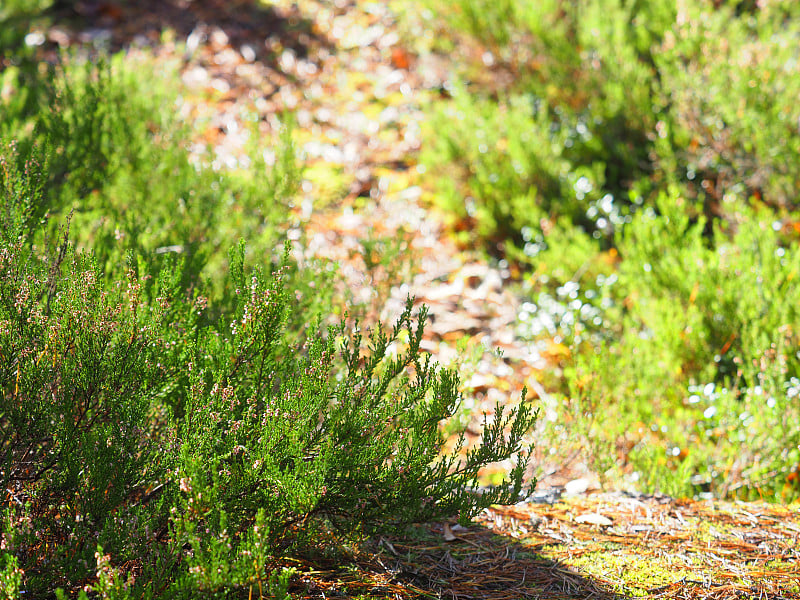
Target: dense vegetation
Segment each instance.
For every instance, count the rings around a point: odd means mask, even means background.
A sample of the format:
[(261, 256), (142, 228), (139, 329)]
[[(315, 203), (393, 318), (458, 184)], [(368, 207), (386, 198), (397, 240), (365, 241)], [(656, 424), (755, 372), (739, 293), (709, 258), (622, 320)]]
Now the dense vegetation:
[[(486, 506), (522, 498), (530, 432), (537, 414), (524, 402), (483, 425), (483, 445), (466, 450), (463, 435), (446, 453), (442, 424), (457, 412), (461, 398), (456, 371), (435, 366), (419, 348), (427, 313), (409, 304), (395, 324), (362, 332), (351, 317), (359, 311), (337, 293), (334, 266), (295, 257), (285, 241), (304, 168), (293, 145), (291, 118), (268, 154), (254, 143), (247, 168), (220, 169), (186, 148), (196, 132), (176, 118), (178, 72), (141, 49), (110, 56), (78, 50), (47, 56), (28, 40), (30, 18), (53, 2), (15, 0), (0, 5), (0, 466), (5, 501), (0, 519), (0, 597), (164, 598), (286, 596), (290, 573), (285, 558), (330, 552), (362, 534), (446, 516), (469, 518)], [(446, 52), (459, 68), (459, 77), (428, 102), (428, 129), (421, 159), (428, 168), (431, 196), (464, 243), (476, 243), (519, 275), (519, 334), (549, 346), (560, 363), (547, 382), (556, 415), (541, 440), (559, 458), (579, 444), (603, 478), (647, 491), (789, 502), (800, 497), (800, 218), (796, 197), (800, 180), (799, 9), (792, 1), (423, 0), (393, 2), (415, 52)], [(480, 467), (506, 460), (516, 466), (502, 485), (475, 494)]]
[(563, 377), (550, 383), (560, 404), (560, 418), (551, 428), (553, 449), (571, 441), (587, 441), (598, 471), (616, 481), (621, 474), (638, 487), (672, 493), (792, 500), (800, 495), (800, 354), (798, 184), (800, 173), (798, 46), (800, 23), (796, 2), (557, 0), (533, 2), (475, 0), (427, 1), (427, 14), (406, 13), (407, 31), (436, 28), (437, 34), (414, 43), (460, 58), (460, 78), (433, 104), (424, 160), (437, 188), (433, 196), (465, 240), (480, 239), (489, 252), (521, 268), (527, 303), (520, 317), (522, 334), (559, 343)]
[[(461, 399), (456, 372), (438, 368), (419, 348), (426, 312), (412, 313), (412, 301), (392, 328), (366, 332), (336, 324), (331, 269), (296, 262), (282, 239), (300, 171), (288, 129), (269, 166), (255, 154), (248, 172), (224, 172), (190, 159), (185, 142), (190, 132), (173, 120), (175, 100), (167, 83), (177, 78), (142, 52), (110, 57), (63, 55), (53, 65), (40, 61), (23, 41), (26, 20), (3, 14), (0, 119), (0, 476), (6, 500), (0, 518), (0, 598), (91, 597), (116, 598), (285, 597), (290, 574), (280, 559), (322, 551), (368, 532), (446, 516), (468, 519), (488, 505), (522, 498), (527, 449), (522, 441), (536, 417), (527, 403), (486, 423), (482, 445), (461, 453), (463, 441), (444, 454), (440, 423), (455, 413)], [(476, 494), (478, 470), (489, 462), (518, 459), (505, 484)]]

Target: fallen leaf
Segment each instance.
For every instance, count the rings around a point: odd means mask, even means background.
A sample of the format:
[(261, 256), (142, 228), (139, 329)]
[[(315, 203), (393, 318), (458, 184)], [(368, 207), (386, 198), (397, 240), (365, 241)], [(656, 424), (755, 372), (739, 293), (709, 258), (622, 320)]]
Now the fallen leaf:
[(108, 2), (104, 2), (99, 7), (99, 13), (103, 16), (117, 21), (123, 18), (123, 12), (121, 8), (115, 4)]
[(400, 69), (408, 69), (410, 65), (410, 56), (408, 52), (402, 48), (398, 47), (393, 47), (391, 55), (391, 62), (394, 67)]
[(563, 344), (548, 340), (547, 348), (542, 352), (543, 356), (553, 361), (570, 358), (571, 353), (570, 348)]

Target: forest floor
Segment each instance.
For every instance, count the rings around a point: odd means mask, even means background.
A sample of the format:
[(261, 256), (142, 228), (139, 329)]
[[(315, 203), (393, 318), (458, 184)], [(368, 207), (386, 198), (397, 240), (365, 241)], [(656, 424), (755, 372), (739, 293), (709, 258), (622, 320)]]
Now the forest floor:
[[(496, 404), (517, 403), (525, 386), (544, 409), (538, 426), (545, 427), (555, 411), (542, 383), (543, 374), (558, 368), (558, 344), (520, 340), (514, 330), (521, 300), (512, 293), (513, 269), (501, 262), (493, 264), (476, 251), (458, 246), (429, 202), (418, 159), (427, 103), (440, 96), (452, 74), (447, 57), (410, 48), (389, 3), (354, 0), (280, 0), (264, 5), (248, 0), (143, 0), (133, 3), (85, 0), (59, 16), (46, 34), (49, 41), (63, 47), (85, 44), (132, 51), (147, 49), (166, 62), (178, 63), (185, 89), (181, 114), (194, 125), (198, 157), (224, 168), (242, 168), (256, 115), (259, 144), (276, 138), (285, 113), (294, 115), (294, 138), (306, 164), (302, 192), (291, 215), (289, 233), (300, 257), (323, 257), (338, 261), (344, 281), (343, 298), (360, 307), (367, 321), (390, 320), (399, 313), (407, 294), (431, 308), (424, 346), (444, 366), (459, 361), (466, 399), (462, 422), (469, 433)], [(569, 598), (646, 596), (664, 598), (800, 598), (800, 511), (773, 505), (684, 500), (602, 490), (598, 478), (583, 461), (581, 451), (553, 453), (537, 446), (534, 462), (539, 491), (526, 503), (484, 511), (469, 528), (443, 523), (425, 525), (405, 536), (374, 538), (348, 556), (355, 569), (343, 570), (340, 561), (299, 564), (294, 597), (318, 597)]]

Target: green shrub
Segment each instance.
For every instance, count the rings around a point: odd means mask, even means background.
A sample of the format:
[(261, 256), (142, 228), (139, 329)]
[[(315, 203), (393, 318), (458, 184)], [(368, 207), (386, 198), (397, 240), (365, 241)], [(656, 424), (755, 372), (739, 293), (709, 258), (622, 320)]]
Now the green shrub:
[(798, 490), (784, 489), (789, 473), (800, 462), (797, 387), (800, 364), (796, 351), (800, 315), (794, 303), (785, 301), (799, 293), (800, 256), (791, 245), (785, 246), (773, 215), (766, 210), (756, 213), (742, 206), (734, 233), (717, 227), (711, 241), (704, 234), (705, 222), (689, 220), (686, 201), (674, 192), (659, 199), (658, 212), (642, 211), (624, 231), (619, 244), (622, 260), (613, 302), (626, 308), (603, 345), (576, 356), (572, 377), (587, 382), (585, 389), (572, 391), (589, 412), (615, 411), (626, 418), (593, 433), (599, 443), (617, 445), (625, 439), (636, 440), (629, 457), (636, 469), (645, 476), (653, 473), (654, 452), (666, 452), (655, 464), (660, 466), (662, 484), (684, 493), (704, 491), (720, 495), (796, 497)]
[[(15, 92), (37, 89), (30, 106), (21, 107), (14, 92), (0, 101), (5, 137), (14, 137), (14, 148), (4, 152), (21, 169), (31, 159), (46, 167), (41, 198), (34, 208), (34, 220), (48, 214), (63, 218), (71, 214), (71, 236), (78, 249), (90, 249), (105, 279), (123, 278), (129, 267), (128, 254), (142, 254), (154, 273), (174, 255), (183, 259), (183, 285), (206, 281), (210, 287), (225, 285), (219, 273), (226, 268), (229, 241), (245, 236), (253, 253), (263, 256), (273, 269), (280, 263), (281, 234), (291, 225), (291, 205), (301, 177), (289, 123), (276, 142), (274, 166), (266, 166), (261, 148), (253, 144), (249, 170), (219, 171), (190, 157), (186, 140), (191, 132), (174, 119), (179, 90), (172, 84), (178, 73), (163, 63), (156, 74), (150, 56), (136, 53), (91, 61), (76, 56), (63, 58), (60, 64), (50, 67), (39, 65), (27, 75), (25, 89), (12, 76), (8, 83)], [(331, 276), (306, 279), (293, 266), (288, 276), (297, 290), (298, 313), (330, 305), (332, 294)], [(38, 243), (57, 234), (56, 229), (39, 232)], [(219, 309), (213, 305), (209, 319)], [(9, 69), (0, 76), (14, 75)]]
[[(458, 183), (442, 193), (444, 206), (460, 215), (466, 210), (450, 198), (454, 194), (469, 197), (467, 210), (475, 223), (474, 232), (494, 242), (508, 238), (519, 245), (523, 227), (532, 227), (536, 234), (546, 235), (547, 228), (539, 225), (542, 216), (557, 222), (562, 216), (598, 239), (608, 240), (630, 211), (630, 191), (636, 190), (635, 199), (648, 190), (655, 126), (662, 110), (656, 101), (659, 85), (651, 51), (674, 20), (674, 3), (575, 2), (495, 3), (478, 0), (464, 0), (438, 12), (486, 43), (500, 57), (508, 54), (515, 75), (510, 86), (496, 94), (491, 88), (485, 93), (478, 87), (456, 90), (453, 106), (436, 110), (430, 136), (433, 148), (422, 158), (439, 172), (443, 165), (454, 164)], [(482, 82), (480, 78), (466, 70), (465, 76)], [(611, 208), (603, 215), (598, 206)]]
[[(243, 243), (231, 251), (225, 281), (206, 284), (184, 272), (185, 262), (167, 258), (154, 271), (141, 251), (121, 277), (69, 243), (67, 224), (59, 237), (41, 242), (47, 224), (34, 216), (46, 197), (47, 166), (29, 160), (22, 170), (15, 155), (2, 160), (2, 234), (0, 244), (0, 433), (3, 438), (0, 475), (13, 501), (3, 518), (4, 584), (38, 597), (88, 584), (104, 598), (221, 596), (256, 585), (280, 595), (288, 583), (274, 562), (287, 553), (304, 552), (327, 536), (346, 536), (454, 514), (466, 519), (490, 504), (516, 501), (523, 494), (522, 477), (528, 461), (522, 455), (507, 482), (484, 495), (472, 493), (481, 466), (525, 454), (522, 440), (536, 418), (526, 403), (505, 416), (500, 408), (483, 431), (483, 445), (460, 455), (464, 439), (451, 454), (439, 455), (444, 441), (439, 422), (453, 415), (460, 401), (456, 373), (438, 368), (419, 349), (426, 312), (413, 317), (410, 303), (390, 333), (376, 328), (363, 343), (360, 332), (322, 326), (327, 314), (308, 311), (292, 317), (297, 305), (293, 281), (312, 282), (318, 275), (292, 266), (286, 252), (280, 268), (271, 275), (259, 265), (247, 267)], [(135, 563), (135, 573), (122, 568)]]
[[(475, 233), (484, 237), (512, 237), (526, 227), (539, 227), (539, 221), (548, 214), (553, 202), (561, 198), (562, 182), (568, 177), (569, 163), (561, 157), (565, 135), (551, 133), (547, 108), (533, 115), (530, 98), (520, 97), (510, 99), (507, 105), (500, 106), (474, 99), (462, 88), (455, 88), (453, 103), (442, 108), (429, 125), (430, 129), (438, 132), (423, 159), (433, 163), (439, 161), (450, 167), (453, 176), (441, 178), (442, 186), (441, 200), (451, 212), (463, 218), (471, 218), (476, 226)], [(563, 214), (574, 214), (569, 207), (558, 207)], [(464, 181), (464, 186), (455, 187), (454, 182)]]
[(666, 181), (680, 182), (691, 196), (704, 199), (708, 216), (726, 217), (728, 197), (757, 196), (775, 208), (796, 208), (798, 155), (800, 151), (797, 68), (797, 46), (800, 33), (796, 3), (785, 2), (768, 3), (752, 13), (738, 14), (728, 5), (713, 11), (705, 2), (688, 3), (654, 56), (661, 83), (662, 97), (660, 102), (670, 108), (659, 130), (657, 167)]
[[(678, 184), (688, 197), (701, 200), (707, 218), (726, 218), (726, 198), (756, 195), (775, 208), (793, 209), (798, 145), (795, 82), (796, 6), (782, 1), (749, 11), (697, 0), (680, 5), (670, 2), (582, 2), (496, 3), (483, 0), (461, 0), (447, 9), (435, 3), (437, 15), (483, 42), (494, 53), (514, 61), (512, 82), (497, 93), (496, 87), (472, 85), (467, 93), (457, 86), (453, 105), (435, 109), (429, 135), (433, 146), (423, 159), (438, 171), (451, 164), (455, 181), (443, 184), (440, 202), (451, 212), (473, 219), (473, 231), (495, 246), (508, 239), (519, 247), (522, 228), (544, 215), (554, 220), (566, 216), (573, 224), (609, 243), (614, 229), (642, 204), (651, 205), (669, 184)], [(463, 76), (480, 83), (485, 81), (467, 68)], [(598, 210), (600, 200), (613, 207), (608, 216)], [(467, 206), (452, 197), (468, 198)]]
[[(150, 258), (175, 253), (184, 258), (187, 277), (220, 279), (210, 276), (223, 267), (230, 238), (244, 235), (258, 253), (273, 254), (282, 230), (289, 222), (290, 200), (300, 181), (300, 171), (288, 129), (276, 151), (276, 164), (270, 169), (258, 155), (252, 158), (251, 176), (215, 171), (210, 165), (192, 164), (185, 140), (189, 132), (173, 118), (178, 94), (171, 82), (178, 75), (165, 64), (156, 75), (147, 55), (117, 55), (108, 59), (85, 60), (73, 56), (50, 68), (39, 66), (34, 85), (40, 91), (32, 112), (14, 104), (14, 93), (0, 108), (7, 115), (5, 137), (14, 136), (20, 165), (33, 155), (47, 165), (48, 183), (38, 214), (66, 215), (73, 211), (72, 230), (77, 246), (91, 249), (105, 274), (125, 272), (125, 255), (130, 251), (146, 253)], [(272, 257), (277, 265), (279, 252)]]
[[(447, 515), (468, 518), (489, 504), (519, 499), (527, 460), (522, 438), (536, 419), (528, 404), (486, 422), (483, 446), (462, 453), (463, 438), (451, 454), (442, 455), (441, 422), (454, 414), (460, 401), (457, 375), (434, 365), (419, 349), (426, 312), (412, 315), (411, 301), (391, 332), (375, 329), (362, 341), (361, 332), (331, 326), (331, 266), (300, 265), (275, 249), (287, 227), (300, 173), (288, 128), (276, 148), (273, 167), (255, 159), (249, 172), (221, 172), (190, 158), (183, 141), (189, 132), (171, 118), (176, 99), (166, 76), (154, 76), (148, 56), (68, 57), (52, 67), (37, 64), (32, 53), (24, 64), (2, 64), (2, 137), (15, 140), (0, 151), (0, 477), (12, 501), (2, 516), (2, 592), (40, 598), (87, 592), (104, 598), (225, 597), (247, 590), (286, 598), (291, 571), (280, 568), (280, 558), (363, 533)], [(485, 495), (474, 494), (479, 469), (489, 462), (519, 458), (508, 481)], [(365, 261), (377, 268), (376, 245), (365, 242)], [(249, 238), (247, 253), (243, 243), (226, 253), (231, 239)]]
[[(530, 298), (520, 314), (520, 332), (531, 338), (547, 337), (565, 345), (560, 393), (577, 442), (591, 444), (597, 469), (640, 474), (640, 484), (674, 492), (768, 497), (776, 500), (798, 496), (787, 475), (798, 466), (797, 397), (795, 246), (797, 159), (797, 3), (641, 2), (494, 2), (462, 0), (447, 5), (431, 0), (432, 13), (457, 29), (452, 57), (465, 48), (461, 35), (480, 46), (462, 53), (461, 78), (469, 83), (448, 87), (452, 97), (434, 105), (424, 161), (437, 176), (436, 201), (451, 214), (462, 236), (483, 240), (487, 248), (527, 268), (521, 288)], [(490, 79), (469, 59), (497, 62)]]

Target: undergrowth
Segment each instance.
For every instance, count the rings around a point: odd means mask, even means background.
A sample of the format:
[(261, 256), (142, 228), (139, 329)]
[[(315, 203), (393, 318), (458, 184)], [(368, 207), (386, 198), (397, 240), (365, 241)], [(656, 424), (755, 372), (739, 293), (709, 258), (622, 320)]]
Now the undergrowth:
[[(220, 172), (191, 160), (183, 141), (188, 132), (171, 118), (177, 98), (153, 71), (146, 54), (105, 58), (70, 56), (53, 65), (22, 61), (3, 64), (0, 110), (4, 142), (0, 155), (0, 470), (6, 500), (0, 520), (0, 593), (4, 597), (115, 598), (286, 597), (292, 574), (285, 560), (327, 551), (372, 532), (442, 517), (468, 519), (490, 504), (514, 502), (523, 496), (528, 449), (523, 442), (537, 415), (523, 397), (519, 407), (487, 417), (480, 446), (461, 453), (464, 440), (446, 454), (440, 425), (456, 412), (461, 400), (456, 372), (438, 367), (419, 349), (427, 312), (412, 312), (412, 300), (392, 327), (362, 331), (335, 324), (344, 310), (331, 307), (332, 272), (309, 262), (299, 265), (281, 242), (301, 170), (287, 130), (271, 168), (256, 160), (250, 175)], [(483, 494), (474, 492), (480, 467), (511, 458), (517, 465), (502, 484)], [(365, 242), (365, 260), (373, 261), (373, 248)]]
[(465, 0), (449, 3), (430, 0), (421, 18), (434, 30), (429, 48), (459, 58), (459, 76), (430, 107), (430, 123), (422, 156), (435, 188), (434, 201), (446, 210), (465, 244), (480, 240), (491, 254), (513, 261), (523, 270), (521, 293), (528, 298), (520, 315), (520, 333), (532, 339), (551, 338), (560, 346), (562, 377), (551, 386), (562, 407), (550, 443), (556, 452), (572, 443), (587, 444), (596, 470), (613, 481), (680, 494), (707, 494), (787, 501), (800, 497), (800, 456), (798, 380), (798, 315), (794, 306), (797, 257), (798, 110), (797, 105), (797, 6), (791, 2), (648, 2), (598, 1), (495, 2)]

